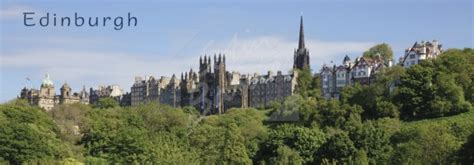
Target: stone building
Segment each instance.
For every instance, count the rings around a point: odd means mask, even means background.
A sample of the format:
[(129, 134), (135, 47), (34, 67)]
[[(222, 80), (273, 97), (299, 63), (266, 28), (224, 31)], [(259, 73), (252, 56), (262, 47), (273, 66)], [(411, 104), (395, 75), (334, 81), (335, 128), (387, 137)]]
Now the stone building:
[(426, 41), (428, 42), (422, 41), (420, 42), (422, 43), (415, 42), (415, 43), (411, 48), (407, 48), (405, 51), (405, 55), (399, 59), (399, 63), (406, 68), (410, 67), (410, 66), (418, 64), (421, 60), (431, 59), (435, 58), (443, 52), (442, 45), (437, 42), (439, 41), (433, 40), (432, 42)]
[(249, 102), (251, 107), (265, 107), (269, 106), (272, 101), (282, 102), (285, 98), (294, 94), (297, 82), (297, 72), (290, 73), (289, 75), (283, 75), (281, 71), (278, 71), (276, 75), (269, 71), (267, 75), (262, 75), (260, 76), (256, 75), (251, 78), (249, 96)]
[(155, 102), (176, 107), (193, 106), (206, 114), (220, 114), (231, 108), (260, 107), (268, 106), (271, 101), (281, 101), (294, 93), (296, 85), (297, 72), (284, 75), (279, 71), (276, 76), (269, 72), (269, 74), (260, 76), (256, 74), (252, 76), (248, 75), (242, 75), (238, 72), (230, 72), (226, 70), (225, 55), (214, 55), (213, 61), (211, 56), (206, 56), (200, 58), (199, 65), (199, 70), (197, 73), (192, 70), (181, 74), (181, 80), (174, 75), (170, 78), (162, 77), (158, 80), (153, 77), (147, 77), (144, 79), (137, 77), (131, 89), (131, 105), (136, 105), (148, 102)]
[(171, 79), (163, 76), (159, 79), (155, 79), (152, 75), (151, 77), (145, 76), (145, 80), (141, 77), (135, 77), (135, 81), (131, 89), (131, 105), (133, 106), (141, 104), (147, 102), (151, 102), (170, 103), (170, 105), (174, 105), (179, 102), (177, 95), (179, 95), (178, 84), (179, 86), (180, 81), (174, 74)]
[[(213, 57), (205, 55), (199, 59), (199, 69), (196, 73), (192, 69), (188, 72), (181, 73), (181, 80), (174, 75), (170, 78), (162, 77), (157, 80), (153, 77), (145, 77), (145, 79), (136, 76), (130, 95), (131, 105), (138, 105), (147, 102), (156, 102), (162, 104), (167, 104), (175, 107), (194, 106), (202, 112), (206, 114), (220, 114), (231, 108), (260, 107), (266, 107), (273, 101), (282, 101), (287, 97), (294, 94), (297, 83), (297, 72), (291, 72), (287, 75), (283, 75), (279, 70), (275, 76), (271, 71), (266, 75), (242, 75), (238, 72), (229, 72), (226, 68), (226, 57), (222, 54), (214, 55)], [(310, 69), (309, 52), (304, 43), (303, 18), (301, 17), (298, 48), (295, 48), (293, 69)]]
[(331, 67), (324, 64), (320, 72), (321, 80), (321, 85), (323, 97), (327, 99), (332, 98), (339, 98), (339, 94), (344, 87), (348, 85), (353, 85), (354, 83), (358, 83), (364, 85), (370, 85), (370, 83), (374, 81), (375, 77), (374, 75), (379, 72), (382, 68), (387, 67), (391, 67), (391, 61), (385, 62), (381, 55), (377, 55), (373, 58), (363, 57), (357, 57), (353, 63), (347, 54), (342, 62), (342, 65), (334, 65)]
[(46, 75), (42, 82), (39, 90), (33, 89), (23, 88), (20, 93), (20, 98), (28, 100), (30, 104), (38, 106), (48, 111), (52, 109), (55, 106), (59, 104), (72, 104), (76, 103), (89, 104), (89, 95), (86, 91), (84, 86), (82, 91), (78, 93), (72, 93), (71, 87), (66, 83), (60, 88), (61, 94), (56, 96), (54, 85), (48, 73)]
[(126, 102), (122, 103), (121, 103), (124, 96), (125, 95), (122, 88), (118, 85), (109, 85), (107, 86), (100, 86), (96, 89), (91, 88), (89, 89), (90, 93), (90, 98), (89, 96), (90, 102), (90, 104), (96, 104), (99, 100), (100, 98), (104, 98), (109, 97), (114, 99), (121, 104), (125, 105)]

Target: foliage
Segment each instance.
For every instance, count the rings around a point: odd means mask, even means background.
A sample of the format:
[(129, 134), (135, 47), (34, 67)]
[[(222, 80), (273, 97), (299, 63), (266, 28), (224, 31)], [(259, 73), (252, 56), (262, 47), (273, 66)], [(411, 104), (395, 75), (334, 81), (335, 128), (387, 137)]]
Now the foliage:
[(270, 158), (269, 163), (269, 164), (286, 165), (301, 165), (303, 162), (302, 158), (299, 156), (298, 152), (295, 151), (289, 147), (285, 145), (281, 146), (280, 145), (276, 151), (277, 155), (278, 156)]
[(321, 98), (320, 85), (320, 81), (319, 77), (317, 77), (313, 76), (311, 70), (308, 68), (302, 69), (304, 70), (295, 69), (294, 72), (297, 72), (297, 86), (296, 93), (304, 97)]
[(363, 150), (366, 155), (365, 156), (370, 164), (377, 164), (385, 162), (389, 160), (392, 150), (393, 150), (390, 143), (390, 137), (401, 128), (398, 120), (394, 119), (389, 119), (385, 118), (385, 119), (370, 121), (365, 122), (354, 131), (350, 132), (350, 136), (353, 141), (356, 148), (360, 150)]
[(354, 130), (357, 125), (361, 124), (361, 119), (360, 115), (363, 111), (360, 106), (354, 105), (353, 106), (346, 104), (341, 104), (336, 100), (331, 100), (327, 101), (321, 101), (317, 106), (318, 113), (318, 117), (315, 117), (321, 127), (332, 127), (339, 128), (345, 130)]
[(473, 163), (474, 161), (474, 133), (470, 135), (468, 141), (464, 144), (462, 145), (461, 149), (457, 152), (459, 159), (458, 161), (462, 164), (466, 164)]
[(388, 44), (384, 43), (380, 44), (379, 44), (372, 47), (368, 50), (363, 53), (363, 56), (366, 57), (373, 58), (377, 55), (380, 55), (387, 63), (388, 61), (393, 59), (393, 53), (392, 49)]
[(453, 162), (454, 153), (457, 151), (460, 146), (459, 140), (457, 141), (456, 137), (449, 133), (448, 129), (444, 126), (438, 125), (429, 125), (421, 127), (413, 128), (403, 128), (400, 132), (395, 134), (392, 138), (394, 145), (395, 151), (391, 161), (395, 164), (406, 164), (404, 163), (413, 164), (425, 163), (434, 164), (449, 164), (449, 162)]
[(400, 107), (400, 116), (406, 119), (411, 118), (437, 117), (456, 114), (468, 111), (471, 109), (471, 104), (465, 101), (462, 88), (457, 85), (451, 75), (440, 72), (436, 72), (431, 66), (431, 62), (426, 62), (422, 65), (415, 65), (408, 69), (406, 75), (401, 77), (396, 98), (396, 101)]
[(434, 60), (433, 61), (433, 66), (435, 67), (436, 71), (448, 74), (454, 79), (455, 83), (463, 89), (465, 99), (471, 103), (474, 103), (474, 49), (470, 48), (466, 48), (462, 50), (456, 49), (450, 49), (442, 53), (440, 57)]
[(396, 89), (396, 85), (398, 85), (400, 77), (405, 75), (405, 68), (398, 66), (382, 69), (380, 73), (376, 75), (376, 80), (369, 86), (364, 86), (357, 84), (350, 86), (345, 87), (341, 92), (341, 101), (342, 103), (358, 105), (362, 107), (363, 111), (362, 116), (365, 119), (375, 119), (387, 117), (396, 118), (399, 116), (399, 109), (392, 101), (395, 94), (393, 91)]
[(53, 121), (43, 112), (39, 108), (26, 106), (24, 105), (22, 100), (20, 100), (15, 102), (3, 105), (0, 105), (0, 157), (12, 164), (17, 164), (34, 161), (37, 162), (43, 162), (61, 159), (70, 155), (71, 154), (67, 146), (63, 145), (58, 137), (59, 131)]
[[(220, 163), (224, 161), (228, 161), (240, 164), (244, 164), (249, 163), (250, 159), (255, 156), (257, 151), (259, 150), (258, 145), (265, 135), (265, 129), (262, 122), (263, 118), (255, 109), (232, 109), (223, 114), (218, 117), (212, 116), (206, 118), (196, 127), (194, 127), (189, 136), (190, 144), (195, 147), (200, 155), (201, 161), (207, 164)], [(238, 158), (232, 158), (231, 155), (242, 155)], [(228, 143), (232, 143), (232, 145), (228, 145)]]
[(298, 153), (304, 163), (310, 163), (315, 161), (315, 157), (316, 153), (322, 144), (326, 141), (326, 137), (325, 133), (320, 130), (316, 128), (310, 128), (300, 127), (290, 124), (285, 124), (277, 126), (275, 129), (269, 131), (268, 139), (262, 143), (262, 147), (259, 153), (260, 159), (267, 161), (275, 161), (276, 157), (282, 155), (277, 152), (280, 147), (286, 146)]
[(337, 131), (332, 135), (331, 135), (327, 142), (322, 145), (320, 150), (318, 152), (318, 156), (319, 154), (321, 160), (320, 161), (324, 162), (324, 160), (336, 160), (339, 162), (352, 162), (352, 159), (356, 156), (357, 150), (348, 135), (347, 132), (341, 131)]
[(150, 145), (145, 132), (143, 120), (136, 114), (128, 113), (129, 109), (119, 111), (115, 109), (107, 109), (99, 111), (93, 111), (89, 113), (89, 119), (84, 127), (81, 129), (84, 135), (80, 141), (80, 144), (84, 145), (86, 149), (86, 156), (92, 156), (101, 158), (118, 163), (124, 163), (143, 162), (148, 160), (149, 156), (144, 153), (151, 153), (149, 147)]
[(95, 108), (104, 109), (118, 107), (119, 105), (119, 104), (114, 98), (108, 97), (104, 97), (106, 98), (100, 98), (96, 104), (97, 105), (94, 105)]
[[(270, 103), (269, 109), (233, 108), (220, 115), (203, 116), (193, 107), (178, 108), (151, 103), (129, 107), (121, 107), (111, 98), (100, 100), (96, 106), (88, 106), (77, 104), (58, 106), (47, 112), (29, 104), (26, 100), (16, 100), (0, 105), (0, 163), (21, 164), (209, 164), (468, 164), (473, 162), (474, 112), (471, 105), (473, 97), (473, 49), (458, 50), (453, 49), (445, 52), (439, 58), (422, 62), (407, 69), (397, 66), (383, 69), (377, 73), (370, 86), (355, 85), (346, 87), (341, 91), (340, 100), (326, 100), (321, 98), (319, 88), (319, 77), (313, 76), (309, 70), (299, 71), (297, 94), (286, 98), (282, 101)], [(375, 46), (366, 53), (370, 56), (390, 50), (388, 46)]]

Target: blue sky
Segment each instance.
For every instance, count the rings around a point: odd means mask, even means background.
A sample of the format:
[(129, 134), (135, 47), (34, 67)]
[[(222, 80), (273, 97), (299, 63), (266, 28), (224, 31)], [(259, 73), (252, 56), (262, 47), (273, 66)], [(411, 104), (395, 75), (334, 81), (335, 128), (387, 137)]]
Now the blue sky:
[[(57, 91), (64, 82), (69, 83), (76, 92), (84, 86), (96, 88), (100, 85), (119, 84), (125, 91), (129, 91), (135, 76), (170, 76), (174, 73), (179, 74), (192, 68), (197, 70), (199, 56), (206, 54), (225, 53), (227, 57), (227, 69), (245, 74), (256, 72), (262, 74), (269, 70), (281, 70), (285, 72), (291, 69), (294, 49), (297, 45), (299, 18), (302, 12), (304, 17), (305, 37), (310, 53), (312, 70), (318, 71), (321, 65), (332, 61), (339, 63), (346, 54), (354, 58), (375, 44), (384, 42), (390, 44), (397, 58), (403, 54), (404, 50), (416, 41), (435, 39), (442, 43), (444, 48), (456, 48), (473, 47), (473, 2), (469, 0), (425, 0), (417, 1), (401, 0), (378, 1), (374, 0), (352, 1), (333, 0), (319, 1), (155, 1), (134, 1), (130, 0), (110, 1), (72, 1), (18, 1), (2, 0), (0, 16), (1, 37), (0, 58), (0, 102), (4, 102), (16, 97), (25, 84), (38, 89), (45, 72), (50, 74)], [(129, 12), (138, 19), (138, 27), (125, 27), (120, 31), (113, 30), (113, 26), (103, 27), (24, 27), (22, 12), (35, 11), (38, 18), (46, 13), (55, 13), (59, 16), (73, 16), (74, 12), (86, 17), (125, 16)], [(32, 79), (30, 83), (26, 84), (25, 77)]]

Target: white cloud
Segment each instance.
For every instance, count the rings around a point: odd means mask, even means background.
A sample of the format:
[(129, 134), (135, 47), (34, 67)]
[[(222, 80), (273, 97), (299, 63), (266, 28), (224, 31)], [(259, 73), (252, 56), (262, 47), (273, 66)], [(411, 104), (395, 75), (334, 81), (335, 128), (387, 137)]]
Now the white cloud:
[[(252, 73), (256, 72), (260, 73), (264, 73), (269, 70), (275, 71), (277, 70), (281, 70), (285, 72), (292, 68), (294, 51), (298, 43), (295, 41), (289, 41), (276, 37), (260, 37), (245, 39), (239, 39), (236, 34), (229, 43), (221, 43), (209, 42), (206, 48), (203, 50), (201, 54), (207, 54), (217, 52), (221, 52), (226, 54), (226, 59), (228, 70), (236, 70), (242, 73)], [(347, 54), (354, 57), (359, 55), (375, 44), (372, 42), (340, 42), (336, 41), (330, 42), (318, 40), (306, 40), (306, 46), (309, 50), (311, 63), (313, 71), (318, 71), (320, 66), (325, 63), (335, 60), (335, 62), (342, 61), (343, 57)]]
[[(295, 47), (297, 47), (297, 42), (285, 40), (277, 37), (267, 36), (252, 38), (241, 39), (235, 36), (229, 42), (223, 43), (219, 43), (211, 41), (201, 50), (197, 50), (193, 53), (177, 58), (171, 56), (139, 54), (129, 54), (113, 52), (103, 52), (85, 49), (56, 49), (62, 45), (52, 44), (57, 48), (49, 47), (43, 47), (40, 49), (31, 49), (23, 51), (18, 51), (8, 54), (2, 54), (1, 68), (22, 69), (28, 69), (37, 70), (37, 79), (40, 79), (44, 73), (48, 72), (55, 81), (57, 88), (66, 81), (73, 87), (75, 91), (80, 89), (84, 83), (88, 87), (96, 87), (99, 85), (120, 84), (126, 91), (129, 91), (135, 76), (151, 75), (157, 77), (162, 76), (170, 76), (175, 72), (177, 76), (184, 71), (188, 71), (191, 67), (196, 70), (198, 69), (199, 55), (222, 52), (226, 54), (227, 70), (232, 71), (238, 71), (242, 73), (265, 73), (269, 70), (275, 71), (280, 70), (285, 72), (291, 69), (293, 62), (293, 52)], [(307, 40), (306, 45), (309, 49), (312, 66), (314, 71), (318, 71), (320, 66), (324, 62), (328, 63), (332, 60), (342, 60), (345, 54), (351, 54), (355, 57), (374, 44), (370, 42), (329, 42), (317, 40)], [(87, 39), (83, 39), (79, 41), (66, 40), (55, 38), (51, 40), (69, 41), (65, 43), (88, 44)], [(36, 87), (40, 84), (32, 84)]]
[[(143, 55), (137, 55), (109, 52), (103, 53), (99, 52), (77, 51), (73, 52), (57, 49), (50, 50), (34, 50), (19, 52), (14, 54), (2, 55), (1, 68), (25, 68), (38, 70), (38, 74), (49, 73), (55, 82), (57, 87), (66, 81), (76, 89), (80, 88), (84, 84), (87, 86), (97, 87), (99, 85), (119, 84), (128, 92), (135, 76), (151, 75), (156, 76), (163, 75), (167, 76), (185, 71), (190, 69), (182, 66), (190, 66), (196, 59), (194, 58), (186, 60), (169, 58), (165, 57), (159, 59), (147, 58)], [(36, 86), (40, 84), (33, 84)]]

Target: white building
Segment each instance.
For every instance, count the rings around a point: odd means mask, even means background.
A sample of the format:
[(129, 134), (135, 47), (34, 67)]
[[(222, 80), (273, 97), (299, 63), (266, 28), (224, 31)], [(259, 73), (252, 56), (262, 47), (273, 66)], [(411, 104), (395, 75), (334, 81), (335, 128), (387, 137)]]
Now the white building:
[(442, 45), (440, 44), (435, 40), (431, 41), (433, 42), (426, 41), (428, 42), (422, 41), (420, 42), (422, 43), (415, 42), (415, 43), (411, 48), (407, 48), (405, 51), (405, 56), (401, 57), (399, 61), (401, 65), (407, 68), (418, 63), (423, 60), (435, 58), (442, 53)]

